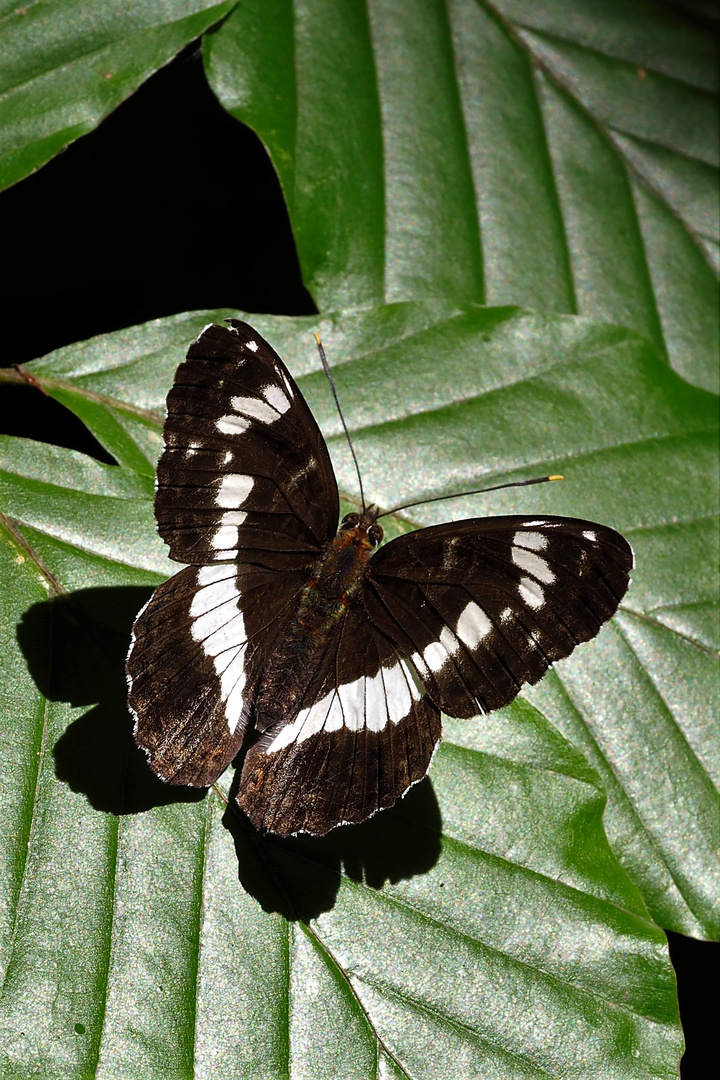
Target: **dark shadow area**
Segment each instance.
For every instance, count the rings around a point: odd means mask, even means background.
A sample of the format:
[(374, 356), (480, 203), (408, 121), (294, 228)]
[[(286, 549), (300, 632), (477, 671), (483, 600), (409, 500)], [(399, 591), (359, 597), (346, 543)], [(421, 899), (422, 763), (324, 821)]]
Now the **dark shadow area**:
[(156, 317), (199, 308), (225, 306), (256, 312), (310, 314), (317, 310), (301, 281), (295, 245), (279, 181), (259, 137), (224, 111), (206, 81), (199, 43), (195, 41), (118, 106), (94, 131), (73, 143), (38, 171), (0, 194), (0, 230), (3, 236), (3, 265), (0, 269), (0, 288), (14, 317), (7, 321), (3, 364), (23, 362), (64, 344)]
[(677, 975), (680, 1012), (686, 1043), (686, 1051), (682, 1059), (680, 1073), (682, 1080), (706, 1080), (717, 1073), (720, 1054), (720, 942), (701, 941), (668, 931), (667, 934), (671, 959)]
[(258, 833), (234, 801), (239, 779), (238, 769), (230, 791), (230, 798), (223, 822), (234, 839), (241, 885), (269, 912), (278, 912), (288, 919), (306, 922), (334, 906), (342, 873), (377, 890), (387, 882), (395, 883), (427, 872), (439, 859), (442, 822), (438, 803), (429, 777), (416, 785), (390, 809), (380, 812), (363, 824), (339, 826), (324, 837), (300, 836), (286, 839)]
[(2, 434), (36, 439), (54, 445), (71, 448), (88, 455), (103, 463), (113, 465), (118, 464), (81, 420), (64, 405), (27, 383), (14, 385), (0, 384), (0, 408), (2, 412), (1, 430)]
[(666, 7), (678, 14), (686, 21), (704, 31), (710, 36), (716, 39), (720, 38), (718, 20), (720, 16), (717, 0), (656, 0), (661, 7)]
[[(36, 172), (0, 194), (0, 233), (3, 237), (0, 288), (6, 313), (0, 367), (25, 362), (66, 344), (165, 315), (202, 308), (228, 307), (253, 312), (309, 315), (317, 310), (301, 279), (295, 245), (280, 184), (259, 137), (223, 110), (205, 79), (199, 43), (194, 42), (147, 81), (92, 132), (78, 140)], [(0, 384), (0, 431), (45, 440), (49, 406), (40, 393), (8, 396), (10, 388)], [(68, 422), (67, 431), (60, 424), (54, 441), (101, 457)]]
[[(204, 799), (207, 790), (164, 784), (148, 767), (144, 753), (135, 745), (126, 699), (124, 665), (134, 618), (153, 590), (143, 587), (89, 588), (31, 606), (17, 628), (18, 641), (36, 685), (48, 699), (91, 708), (68, 726), (53, 748), (56, 776), (74, 791), (83, 793), (96, 810), (120, 815), (143, 812), (159, 805)], [(440, 854), (441, 815), (429, 779), (413, 787), (403, 800), (359, 826), (341, 826), (323, 838), (304, 836), (288, 839), (260, 835), (233, 802), (240, 775), (236, 770), (224, 819), (237, 850), (239, 883), (268, 911), (280, 912), (289, 919), (308, 920), (334, 906), (341, 872), (374, 888), (425, 872), (434, 865)]]
[(133, 722), (125, 704), (127, 691), (124, 668), (133, 620), (153, 590), (140, 587), (91, 588), (33, 605), (25, 614), (17, 629), (18, 640), (36, 685), (49, 700), (66, 702), (74, 706), (93, 705), (91, 709), (69, 725), (54, 747), (56, 776), (74, 791), (84, 793), (95, 809), (120, 815), (140, 812), (155, 806), (182, 801), (197, 801), (205, 797), (205, 789), (175, 787), (160, 781), (148, 767), (144, 753), (135, 745), (132, 732)]

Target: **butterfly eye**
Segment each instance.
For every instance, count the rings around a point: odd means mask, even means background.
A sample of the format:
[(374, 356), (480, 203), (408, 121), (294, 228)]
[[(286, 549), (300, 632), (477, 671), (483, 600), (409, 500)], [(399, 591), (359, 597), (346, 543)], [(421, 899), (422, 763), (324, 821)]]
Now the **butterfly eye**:
[(368, 530), (368, 534), (369, 538), (373, 544), (373, 546), (377, 546), (383, 538), (383, 530), (378, 524), (373, 524)]
[(347, 530), (355, 528), (359, 523), (361, 516), (355, 513), (350, 513), (344, 517), (341, 523), (341, 528)]

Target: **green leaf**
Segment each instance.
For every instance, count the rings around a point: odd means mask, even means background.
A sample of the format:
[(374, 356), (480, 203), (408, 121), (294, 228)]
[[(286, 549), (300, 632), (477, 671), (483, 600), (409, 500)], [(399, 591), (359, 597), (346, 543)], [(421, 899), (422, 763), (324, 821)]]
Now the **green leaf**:
[(141, 0), (130, 5), (114, 0), (52, 0), (24, 5), (6, 1), (0, 5), (0, 23), (4, 49), (0, 66), (0, 191), (39, 168), (74, 140), (94, 129), (100, 121), (160, 67), (169, 62), (182, 48), (223, 17), (233, 6), (232, 0), (220, 4), (211, 0), (177, 0), (170, 5), (160, 0)]
[(205, 69), (223, 106), (259, 133), (279, 174), (290, 214), (304, 280), (322, 310), (435, 296), (495, 305), (513, 303), (550, 312), (574, 312), (624, 325), (647, 337), (680, 375), (704, 389), (717, 390), (719, 241), (716, 64), (712, 39), (673, 11), (637, 0), (552, 0), (541, 5), (523, 0), (499, 0), (491, 5), (471, 0), (377, 0), (368, 7), (340, 2), (316, 4), (286, 0), (244, 0), (217, 31), (205, 37)]
[[(264, 842), (232, 818), (215, 792), (202, 802), (155, 805), (140, 761), (118, 734), (116, 714), (124, 709), (122, 659), (135, 589), (85, 589), (49, 605), (43, 583), (46, 571), (29, 555), (23, 530), (19, 537), (4, 531), (0, 552), (10, 557), (15, 582), (18, 552), (34, 586), (17, 589), (17, 613), (29, 601), (17, 634), (31, 665), (42, 655), (56, 671), (33, 671), (47, 695), (21, 725), (28, 745), (9, 742), (4, 779), (3, 839), (13, 873), (3, 909), (3, 995), (0, 1015), (7, 1075), (118, 1076), (284, 1076), (292, 1065), (312, 1076), (368, 1077), (381, 1068), (399, 1077), (587, 1075), (673, 1077), (681, 1049), (672, 974), (662, 933), (648, 920), (640, 897), (615, 860), (602, 833), (603, 796), (593, 771), (529, 704), (519, 704), (484, 727), (451, 729), (432, 772), (444, 820), (427, 781), (397, 807), (358, 829), (344, 829), (323, 840)], [(8, 675), (38, 699), (16, 649)]]
[(48, 1076), (287, 1075), (291, 1064), (311, 1075), (471, 1076), (675, 1076), (681, 1050), (673, 980), (662, 935), (649, 918), (694, 934), (717, 934), (712, 831), (717, 823), (717, 739), (706, 704), (716, 687), (713, 559), (706, 532), (715, 511), (717, 400), (673, 375), (645, 340), (626, 330), (579, 319), (432, 301), (304, 319), (252, 318), (286, 359), (324, 429), (346, 499), (357, 501), (356, 479), (309, 330), (322, 333), (371, 497), (385, 503), (543, 473), (564, 472), (566, 483), (449, 500), (415, 509), (414, 524), (482, 513), (564, 513), (596, 518), (624, 530), (636, 547), (638, 567), (619, 618), (533, 690), (540, 710), (525, 700), (479, 722), (449, 721), (429, 780), (368, 825), (286, 843), (260, 839), (223, 806), (231, 774), (202, 803), (151, 778), (131, 741), (122, 667), (131, 620), (154, 584), (173, 569), (152, 524), (152, 476), (165, 395), (190, 338), (223, 312), (185, 314), (71, 346), (26, 367), (43, 388), (73, 409), (121, 464), (112, 467), (59, 448), (5, 438), (1, 474), (4, 671), (16, 708), (3, 717), (2, 857), (7, 866), (1, 932), (5, 986), (0, 1023), (12, 1075), (19, 1061)]
[[(254, 318), (255, 324), (285, 356), (326, 433), (341, 487), (357, 503), (355, 472), (309, 332), (317, 327), (337, 368), (336, 379), (370, 496), (384, 505), (559, 471), (566, 484), (449, 500), (413, 510), (415, 524), (485, 513), (563, 513), (602, 521), (623, 530), (635, 547), (638, 566), (617, 621), (528, 694), (594, 764), (610, 795), (606, 829), (620, 859), (642, 891), (649, 910), (659, 925), (699, 936), (719, 935), (717, 866), (720, 751), (714, 719), (717, 715), (717, 400), (691, 387), (660, 363), (647, 342), (628, 331), (571, 317), (528, 315), (511, 308), (490, 309), (435, 303), (391, 306), (319, 319)], [(72, 467), (60, 451), (15, 442), (13, 473), (5, 473), (3, 503), (9, 515), (34, 530), (32, 543), (52, 567), (58, 540), (120, 565), (167, 573), (171, 570), (156, 536), (149, 501), (164, 396), (189, 340), (221, 312), (184, 314), (73, 346), (27, 366), (48, 392), (72, 408), (131, 473), (77, 458)], [(91, 583), (73, 575), (68, 588)], [(59, 481), (47, 482), (62, 459)]]

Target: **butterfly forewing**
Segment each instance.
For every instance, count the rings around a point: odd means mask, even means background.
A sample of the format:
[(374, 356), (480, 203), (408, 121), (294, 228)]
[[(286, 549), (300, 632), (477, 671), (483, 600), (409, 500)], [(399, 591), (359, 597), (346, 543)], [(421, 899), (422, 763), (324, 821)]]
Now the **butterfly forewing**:
[(450, 715), (462, 717), (499, 708), (513, 700), (524, 683), (537, 683), (552, 662), (569, 655), (576, 645), (593, 637), (616, 610), (627, 588), (633, 561), (631, 546), (615, 530), (579, 519), (501, 517), (463, 521), (436, 526), (400, 537), (381, 549), (371, 562), (366, 581), (365, 600), (371, 620), (412, 659), (435, 704)]
[(191, 347), (170, 391), (155, 504), (159, 532), (170, 546), (171, 558), (193, 564), (160, 587), (136, 620), (127, 666), (130, 707), (135, 717), (135, 736), (158, 775), (174, 783), (204, 785), (212, 783), (237, 753), (247, 732), (251, 704), (272, 640), (294, 613), (308, 570), (337, 527), (338, 491), (324, 440), (300, 392), (272, 348), (248, 325), (234, 320), (232, 329), (210, 325)]
[[(426, 774), (440, 735), (440, 713), (426, 695), (413, 667), (400, 651), (372, 626), (360, 602), (349, 609), (322, 653), (322, 660), (293, 721), (269, 727), (249, 750), (244, 763), (237, 801), (259, 829), (286, 835), (302, 831), (322, 835), (341, 822), (359, 822), (393, 803)], [(264, 726), (262, 689), (256, 702), (258, 726)]]
[(155, 505), (159, 533), (169, 545), (172, 559), (197, 564), (236, 559), (284, 569), (309, 565), (336, 530), (338, 514), (337, 488), (326, 445), (308, 407), (284, 365), (267, 343), (248, 325), (232, 319), (232, 329), (210, 325), (191, 347), (168, 396), (168, 413), (164, 431), (165, 449), (159, 463)]

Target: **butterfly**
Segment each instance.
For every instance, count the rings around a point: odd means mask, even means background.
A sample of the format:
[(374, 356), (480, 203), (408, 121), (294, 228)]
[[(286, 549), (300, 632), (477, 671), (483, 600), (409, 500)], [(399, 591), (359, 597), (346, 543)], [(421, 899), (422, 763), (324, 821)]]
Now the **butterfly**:
[(383, 545), (378, 509), (371, 504), (340, 521), (338, 489), (325, 441), (297, 385), (272, 347), (248, 324), (231, 318), (228, 327), (209, 324), (192, 344), (169, 392), (155, 503), (158, 530), (173, 559), (188, 565), (158, 587), (135, 621), (126, 667), (135, 737), (155, 774), (172, 784), (209, 786), (243, 750), (236, 801), (258, 830), (285, 836), (301, 832), (322, 835), (341, 823), (358, 823), (392, 804), (427, 773), (441, 734), (440, 711), (462, 719), (490, 712), (511, 702), (525, 683), (536, 683), (552, 664), (595, 635), (616, 610), (627, 589), (634, 556), (626, 539), (609, 527), (577, 519), (549, 516), (476, 518), (437, 525), (402, 535)]

